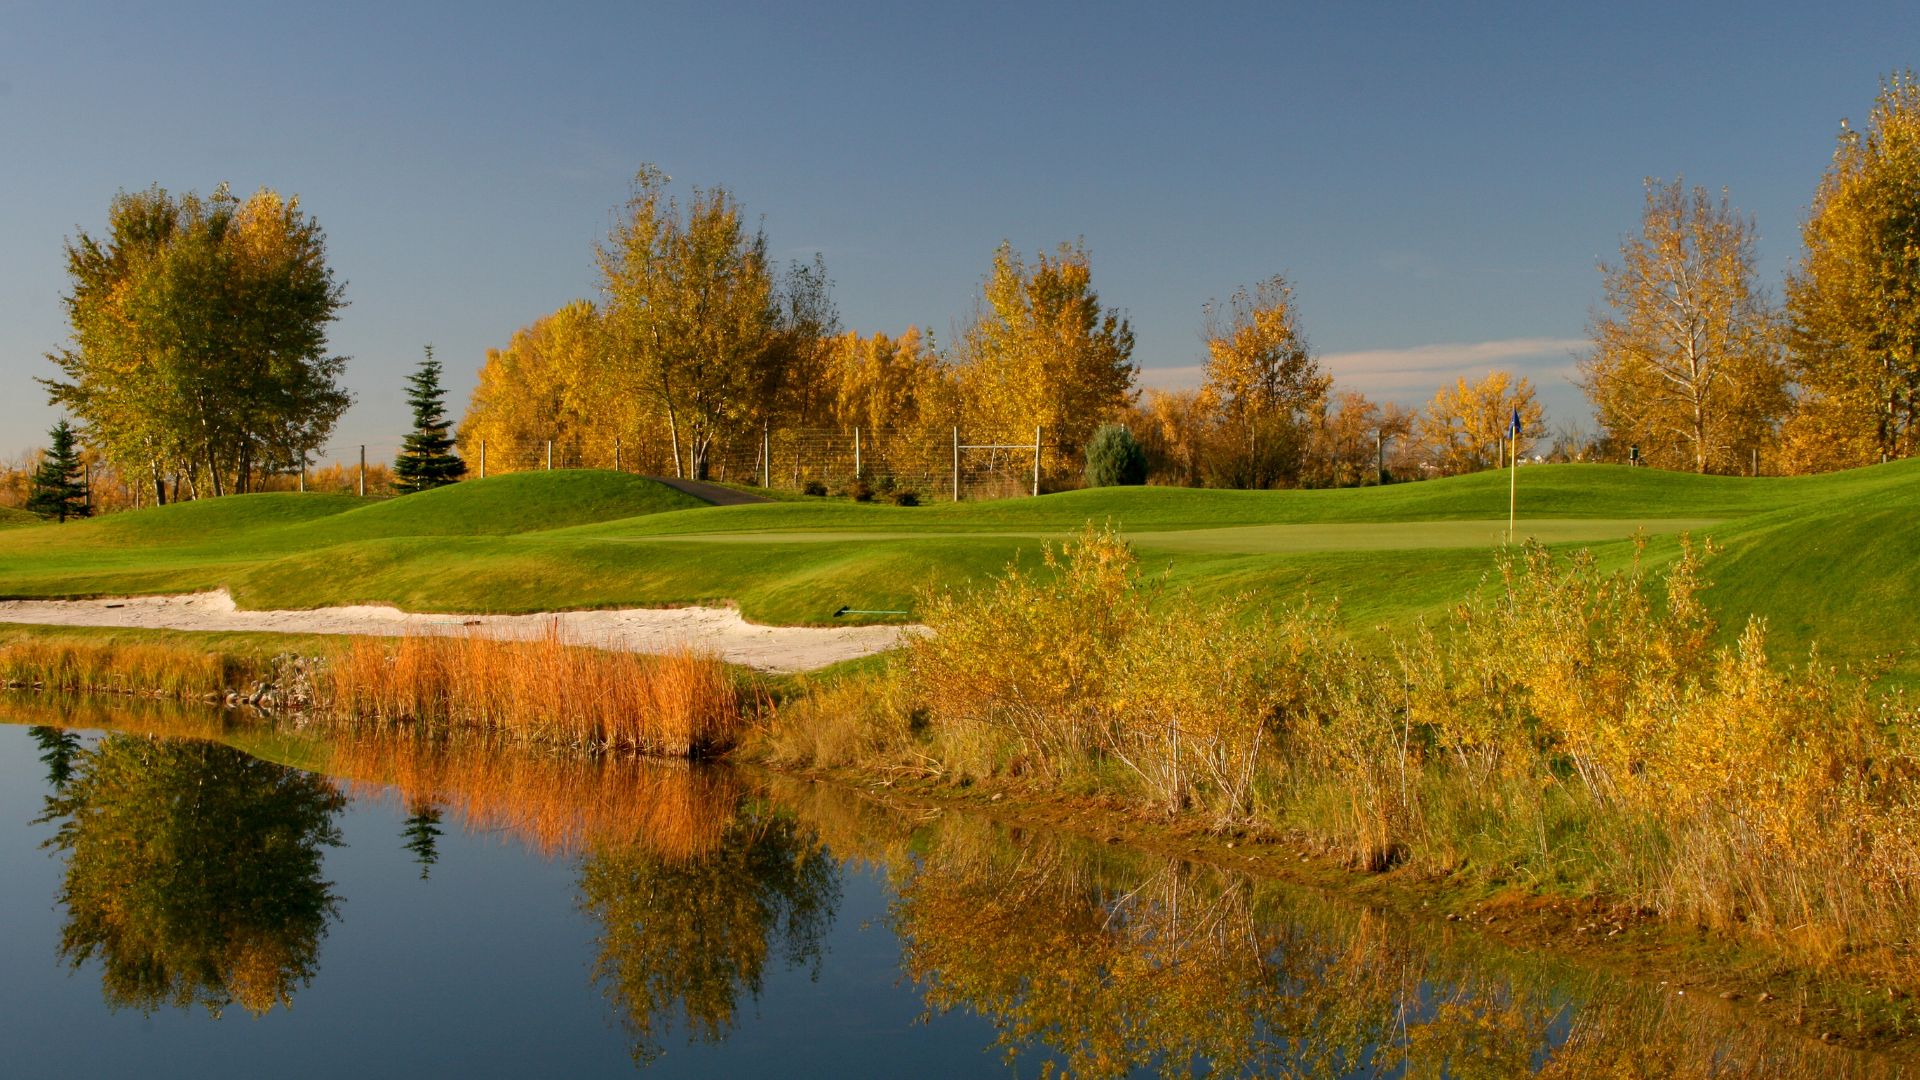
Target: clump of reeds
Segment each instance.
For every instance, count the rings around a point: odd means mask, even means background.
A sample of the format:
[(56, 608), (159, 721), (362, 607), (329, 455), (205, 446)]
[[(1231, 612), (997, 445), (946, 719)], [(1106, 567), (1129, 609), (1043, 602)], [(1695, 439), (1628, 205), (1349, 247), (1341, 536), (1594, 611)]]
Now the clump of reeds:
[(221, 694), (248, 681), (253, 672), (238, 658), (205, 651), (161, 644), (29, 639), (0, 644), (0, 685), (60, 692), (113, 692), (168, 697), (191, 698)]
[(325, 699), (334, 711), (360, 718), (433, 722), (495, 730), (568, 745), (633, 751), (657, 756), (698, 757), (722, 751), (735, 743), (743, 723), (741, 695), (727, 667), (713, 655), (689, 650), (651, 655), (602, 650), (571, 643), (552, 623), (538, 639), (506, 642), (471, 633), (464, 636), (408, 636), (395, 639), (356, 639), (331, 660), (322, 679), (331, 687)]

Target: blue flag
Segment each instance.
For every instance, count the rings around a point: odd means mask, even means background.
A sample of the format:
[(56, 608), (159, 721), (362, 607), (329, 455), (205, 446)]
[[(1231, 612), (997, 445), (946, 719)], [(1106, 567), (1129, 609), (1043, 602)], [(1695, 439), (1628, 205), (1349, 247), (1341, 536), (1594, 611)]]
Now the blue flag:
[(1520, 414), (1516, 405), (1513, 409), (1510, 427), (1510, 434), (1516, 438), (1522, 433), (1522, 422)]

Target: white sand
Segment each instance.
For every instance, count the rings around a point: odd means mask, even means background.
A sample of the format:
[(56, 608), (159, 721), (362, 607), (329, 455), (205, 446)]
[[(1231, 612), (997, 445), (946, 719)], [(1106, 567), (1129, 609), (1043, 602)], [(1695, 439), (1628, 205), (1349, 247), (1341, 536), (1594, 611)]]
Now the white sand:
[(920, 628), (907, 626), (779, 627), (751, 625), (732, 609), (699, 607), (555, 612), (526, 615), (445, 615), (409, 613), (390, 606), (359, 605), (303, 610), (242, 611), (225, 590), (197, 594), (84, 600), (0, 600), (0, 622), (213, 631), (251, 631), (398, 636), (411, 633), (464, 634), (477, 631), (498, 639), (541, 637), (556, 622), (566, 641), (634, 652), (660, 652), (686, 647), (714, 652), (726, 661), (772, 672), (804, 670), (884, 651)]

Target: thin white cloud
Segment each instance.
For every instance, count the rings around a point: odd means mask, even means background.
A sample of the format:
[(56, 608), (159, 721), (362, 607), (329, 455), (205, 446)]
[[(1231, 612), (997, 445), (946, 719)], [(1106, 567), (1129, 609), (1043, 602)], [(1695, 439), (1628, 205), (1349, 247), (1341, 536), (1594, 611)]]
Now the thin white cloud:
[[(1461, 376), (1477, 378), (1493, 367), (1507, 368), (1539, 382), (1544, 377), (1564, 377), (1573, 374), (1572, 354), (1589, 344), (1583, 339), (1523, 338), (1481, 342), (1432, 344), (1393, 349), (1363, 350), (1322, 354), (1318, 359), (1340, 386), (1379, 392), (1412, 391), (1430, 393), (1444, 383)], [(1166, 390), (1193, 389), (1202, 384), (1202, 368), (1198, 365), (1142, 368), (1139, 380), (1143, 387)]]

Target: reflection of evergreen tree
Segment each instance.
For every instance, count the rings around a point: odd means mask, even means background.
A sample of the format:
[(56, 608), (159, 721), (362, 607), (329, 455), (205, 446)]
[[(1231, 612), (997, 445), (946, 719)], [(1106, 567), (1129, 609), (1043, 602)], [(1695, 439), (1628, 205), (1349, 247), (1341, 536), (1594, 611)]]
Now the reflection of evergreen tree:
[(404, 845), (421, 868), (420, 878), (427, 881), (432, 866), (437, 862), (437, 840), (443, 831), (440, 826), (442, 811), (430, 801), (412, 804), (403, 828)]
[(73, 772), (73, 760), (82, 745), (80, 736), (75, 733), (56, 727), (42, 725), (29, 727), (29, 734), (41, 750), (40, 759), (47, 767), (48, 782), (57, 792), (65, 787)]
[(603, 924), (594, 976), (619, 1010), (634, 1039), (633, 1056), (641, 1063), (658, 1057), (677, 1010), (691, 1039), (718, 1042), (729, 1032), (741, 993), (758, 998), (768, 957), (777, 947), (788, 966), (811, 965), (817, 976), (823, 941), (840, 896), (837, 868), (816, 836), (789, 817), (756, 803), (743, 807), (711, 852), (685, 861), (634, 849), (595, 852), (582, 867), (582, 905)]
[(313, 977), (320, 940), (338, 905), (321, 875), (322, 847), (341, 843), (335, 817), (346, 800), (322, 777), (265, 762), (218, 744), (114, 735), (77, 754), (69, 783), (49, 801), (45, 820), (59, 823), (49, 846), (67, 853), (60, 899), (68, 911), (58, 951), (76, 968), (92, 958), (101, 961), (103, 992), (109, 1005), (150, 1011), (201, 1004), (215, 1015), (235, 1000), (257, 1015), (284, 1003)]

